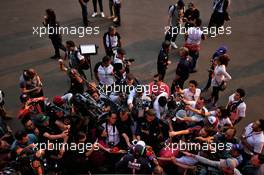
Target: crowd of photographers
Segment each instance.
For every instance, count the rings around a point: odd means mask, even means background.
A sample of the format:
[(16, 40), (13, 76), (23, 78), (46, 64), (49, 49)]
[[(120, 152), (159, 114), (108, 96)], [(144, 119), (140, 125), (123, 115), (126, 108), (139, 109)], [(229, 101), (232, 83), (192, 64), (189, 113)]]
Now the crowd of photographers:
[[(183, 1), (177, 3), (169, 7), (169, 28), (158, 57), (157, 64), (157, 73), (150, 82), (144, 84), (130, 71), (130, 67), (135, 60), (126, 57), (126, 51), (122, 49), (121, 36), (112, 25), (104, 35), (103, 40), (106, 56), (94, 66), (93, 71), (97, 81), (88, 81), (85, 73), (87, 69), (92, 69), (86, 56), (83, 56), (73, 41), (67, 41), (65, 47), (60, 46), (65, 52), (65, 58), (58, 60), (60, 70), (66, 74), (70, 80), (69, 90), (49, 100), (45, 95), (42, 82), (36, 70), (32, 69), (24, 70), (19, 80), (21, 108), (17, 117), (23, 125), (23, 129), (13, 133), (4, 120), (7, 116), (4, 106), (4, 93), (0, 90), (0, 167), (3, 174), (15, 174), (19, 172), (26, 175), (35, 174), (39, 175), (52, 173), (59, 174), (104, 174), (108, 173), (125, 174), (178, 174), (217, 175), (264, 175), (263, 167), (264, 161), (263, 151), (264, 141), (264, 120), (260, 119), (249, 123), (244, 129), (242, 134), (236, 134), (238, 123), (246, 117), (245, 89), (236, 88), (223, 105), (218, 105), (219, 93), (226, 89), (226, 82), (232, 79), (226, 70), (229, 60), (228, 49), (224, 46), (217, 48), (211, 59), (211, 65), (206, 86), (200, 90), (197, 80), (189, 80), (189, 74), (197, 71), (196, 67), (199, 54), (201, 40), (207, 37), (198, 29), (202, 22), (199, 18), (199, 11), (192, 2), (185, 11)], [(171, 64), (169, 53), (172, 47), (176, 49), (176, 36), (169, 35), (183, 21), (188, 29), (184, 46), (179, 49), (180, 59), (176, 69), (176, 74), (171, 86), (164, 82), (167, 67)], [(228, 16), (226, 0), (215, 1), (210, 27), (214, 26), (221, 27)], [(202, 94), (212, 88), (211, 98), (207, 99)], [(60, 54), (57, 49), (56, 57)]]

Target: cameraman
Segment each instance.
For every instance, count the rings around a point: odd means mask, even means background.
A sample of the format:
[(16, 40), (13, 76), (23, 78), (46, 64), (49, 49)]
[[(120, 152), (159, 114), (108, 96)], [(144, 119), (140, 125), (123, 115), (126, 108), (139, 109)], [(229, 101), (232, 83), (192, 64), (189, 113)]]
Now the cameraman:
[(113, 51), (119, 47), (122, 47), (121, 42), (121, 38), (119, 33), (117, 32), (115, 27), (114, 26), (110, 26), (108, 30), (109, 31), (105, 33), (103, 37), (103, 42), (105, 50), (107, 56), (111, 57), (114, 56), (114, 52)]
[(118, 48), (116, 54), (115, 54), (113, 62), (115, 75), (117, 79), (117, 82), (115, 83), (120, 84), (122, 80), (122, 78), (123, 80), (130, 71), (129, 67), (134, 60), (135, 59), (126, 59), (125, 57), (126, 53), (124, 49)]

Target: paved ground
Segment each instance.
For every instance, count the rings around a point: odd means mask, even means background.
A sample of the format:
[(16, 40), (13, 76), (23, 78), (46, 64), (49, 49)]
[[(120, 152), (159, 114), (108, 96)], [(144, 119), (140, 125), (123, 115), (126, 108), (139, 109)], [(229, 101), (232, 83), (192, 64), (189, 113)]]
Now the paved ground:
[[(15, 117), (19, 107), (19, 92), (18, 79), (23, 69), (32, 67), (37, 69), (44, 83), (44, 91), (47, 97), (63, 94), (67, 89), (68, 83), (64, 74), (60, 72), (56, 61), (49, 59), (53, 52), (52, 46), (47, 36), (41, 38), (32, 35), (33, 30), (32, 26), (41, 26), (42, 19), (45, 8), (51, 8), (55, 9), (58, 19), (63, 26), (81, 26), (81, 13), (78, 1), (66, 0), (59, 0), (55, 1), (51, 0), (42, 1), (26, 0), (18, 1), (2, 1), (0, 9), (0, 50), (1, 54), (0, 63), (0, 88), (6, 92), (6, 98), (7, 108), (10, 114)], [(247, 93), (246, 101), (248, 109), (246, 119), (242, 121), (239, 128), (243, 128), (246, 124), (252, 121), (263, 117), (264, 82), (263, 39), (264, 35), (263, 30), (264, 2), (261, 0), (237, 0), (232, 2), (231, 7), (231, 12), (232, 20), (226, 24), (232, 27), (232, 34), (228, 36), (222, 36), (202, 42), (202, 50), (200, 54), (199, 67), (199, 72), (190, 77), (199, 81), (201, 85), (206, 82), (209, 58), (217, 47), (223, 44), (230, 48), (231, 61), (228, 70), (231, 74), (233, 79), (228, 85), (228, 89), (221, 95), (220, 103), (226, 104), (227, 98), (236, 88), (241, 87), (245, 89)], [(177, 1), (169, 0), (125, 0), (122, 10), (123, 20), (122, 27), (118, 29), (122, 37), (123, 44), (129, 56), (135, 58), (136, 62), (133, 66), (132, 70), (141, 80), (148, 81), (156, 71), (156, 61), (158, 52), (164, 37), (163, 34), (163, 28), (166, 23), (166, 15), (169, 5)], [(83, 38), (79, 38), (76, 36), (63, 36), (64, 41), (71, 39), (79, 43), (96, 43), (99, 47), (99, 54), (93, 57), (93, 64), (103, 57), (102, 36), (111, 22), (106, 19), (99, 18), (91, 19), (93, 26), (100, 26), (100, 35), (96, 36), (87, 36)], [(212, 1), (202, 1), (194, 0), (201, 12), (201, 16), (205, 26), (207, 26), (211, 12)], [(170, 67), (165, 80), (170, 84), (173, 78), (177, 60), (177, 50), (173, 50), (171, 57), (173, 63)], [(19, 127), (17, 119), (10, 121), (13, 128)], [(105, 0), (104, 5), (106, 15), (109, 14), (107, 1)], [(92, 3), (89, 1), (89, 13), (92, 13)], [(182, 45), (182, 36), (178, 41), (178, 45)]]

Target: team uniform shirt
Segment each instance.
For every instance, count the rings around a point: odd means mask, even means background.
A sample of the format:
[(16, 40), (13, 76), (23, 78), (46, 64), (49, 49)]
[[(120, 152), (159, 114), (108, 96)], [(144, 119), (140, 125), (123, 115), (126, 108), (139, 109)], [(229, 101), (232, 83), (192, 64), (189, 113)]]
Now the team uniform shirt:
[(224, 1), (226, 0), (214, 0), (213, 7), (213, 9), (220, 13), (223, 13), (224, 11)]
[(114, 70), (114, 68), (111, 64), (107, 67), (105, 67), (101, 65), (99, 66), (97, 71), (99, 79), (100, 84), (105, 85), (112, 85), (114, 82), (114, 76), (112, 74)]
[(199, 99), (201, 92), (202, 91), (198, 88), (196, 88), (195, 93), (192, 92), (188, 89), (190, 88), (187, 88), (183, 90), (184, 99), (186, 99), (188, 101), (195, 101), (195, 102)]
[(119, 34), (117, 32), (114, 36), (110, 36), (109, 33), (106, 33), (104, 36), (104, 41), (105, 47), (110, 48), (114, 48), (118, 47), (119, 41), (121, 38)]
[(260, 154), (262, 151), (264, 144), (264, 135), (263, 131), (259, 132), (253, 132), (253, 128), (252, 127), (253, 123), (249, 124), (245, 129), (245, 135), (247, 143), (254, 148), (254, 152), (255, 152)]
[[(243, 119), (246, 115), (246, 106), (245, 102), (240, 103), (237, 107), (236, 112), (236, 118), (241, 117), (243, 117)], [(234, 98), (235, 94), (233, 94), (230, 96), (229, 97), (228, 105), (229, 104), (237, 103), (239, 101), (235, 101)]]

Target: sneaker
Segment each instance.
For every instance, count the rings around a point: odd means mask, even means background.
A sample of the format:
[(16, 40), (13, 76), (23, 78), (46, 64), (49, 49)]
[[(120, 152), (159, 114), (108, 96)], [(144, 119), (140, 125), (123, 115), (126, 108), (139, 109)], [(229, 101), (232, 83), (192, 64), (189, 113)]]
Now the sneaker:
[(178, 47), (175, 43), (176, 42), (171, 42), (171, 46), (175, 49), (179, 48)]
[(116, 16), (113, 20), (113, 22), (116, 22), (118, 19)]
[(90, 16), (95, 17), (97, 16), (97, 12), (95, 12)]
[(104, 18), (105, 16), (104, 12), (101, 12), (101, 17)]

